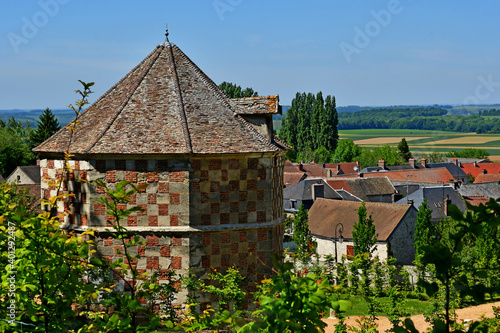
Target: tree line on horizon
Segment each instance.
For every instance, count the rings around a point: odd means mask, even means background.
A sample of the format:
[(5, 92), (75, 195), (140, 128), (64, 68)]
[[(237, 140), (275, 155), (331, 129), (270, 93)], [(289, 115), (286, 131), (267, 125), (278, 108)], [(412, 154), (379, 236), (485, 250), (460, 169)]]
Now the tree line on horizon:
[(463, 133), (472, 132), (479, 134), (496, 134), (500, 133), (500, 118), (488, 117), (497, 115), (500, 111), (493, 110), (480, 112), (480, 115), (449, 115), (447, 110), (441, 108), (431, 107), (422, 107), (420, 108), (378, 108), (355, 112), (347, 113), (348, 112), (339, 113), (339, 130), (360, 129), (400, 129), (433, 130), (459, 132)]

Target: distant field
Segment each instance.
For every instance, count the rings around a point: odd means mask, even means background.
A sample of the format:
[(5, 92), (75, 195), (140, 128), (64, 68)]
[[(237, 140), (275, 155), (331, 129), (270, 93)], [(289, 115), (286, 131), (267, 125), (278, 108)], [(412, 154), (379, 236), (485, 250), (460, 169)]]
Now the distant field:
[(461, 150), (465, 148), (477, 148), (484, 149), (490, 153), (490, 159), (493, 161), (500, 161), (500, 135), (467, 133), (462, 133), (439, 131), (415, 130), (389, 130), (370, 129), (366, 130), (345, 130), (339, 131), (340, 139), (349, 138), (362, 147), (371, 148), (386, 144), (396, 146), (403, 136), (407, 141), (411, 151), (414, 153), (428, 154), (433, 152), (444, 153), (454, 150)]

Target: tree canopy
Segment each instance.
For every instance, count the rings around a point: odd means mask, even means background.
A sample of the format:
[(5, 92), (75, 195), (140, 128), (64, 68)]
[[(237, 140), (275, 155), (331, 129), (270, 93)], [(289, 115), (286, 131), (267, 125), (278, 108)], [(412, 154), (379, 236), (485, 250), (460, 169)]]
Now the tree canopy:
[(404, 161), (408, 162), (411, 157), (412, 159), (412, 154), (410, 150), (407, 142), (405, 138), (402, 138), (397, 147), (399, 151), (399, 153), (401, 157)]
[(240, 86), (233, 83), (230, 83), (225, 81), (220, 84), (219, 83), (219, 88), (221, 88), (228, 97), (233, 98), (255, 97), (259, 96), (258, 95), (258, 92), (254, 91), (253, 89), (248, 87), (244, 89)]
[[(338, 115), (336, 109), (335, 97), (330, 95), (324, 98), (321, 91), (315, 95), (311, 93), (299, 93), (297, 92), (286, 115), (283, 119), (282, 126), (279, 136), (293, 148), (299, 159), (306, 157), (314, 156), (313, 152), (323, 147), (332, 154), (335, 151), (339, 137), (337, 128), (338, 122)], [(324, 151), (320, 151), (315, 155), (324, 156)]]
[(46, 140), (58, 131), (61, 127), (57, 119), (50, 109), (46, 108), (43, 113), (39, 117), (37, 124), (37, 128), (31, 132), (30, 137), (32, 147), (36, 147)]
[(367, 212), (365, 203), (364, 201), (358, 209), (358, 221), (354, 225), (354, 229), (352, 233), (353, 240), (354, 246), (353, 245), (354, 255), (367, 253), (371, 255), (374, 250), (374, 246), (377, 241), (377, 236), (373, 220), (370, 214), (367, 218)]

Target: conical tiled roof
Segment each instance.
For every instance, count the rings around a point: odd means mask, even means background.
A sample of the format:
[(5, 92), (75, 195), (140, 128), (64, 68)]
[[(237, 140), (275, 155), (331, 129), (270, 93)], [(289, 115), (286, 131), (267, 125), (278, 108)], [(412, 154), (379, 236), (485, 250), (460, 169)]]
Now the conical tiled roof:
[(250, 124), (237, 114), (226, 96), (213, 81), (204, 74), (179, 48), (168, 41), (161, 44), (129, 73), (79, 116), (78, 124), (73, 135), (68, 127), (62, 129), (33, 150), (39, 153), (62, 153), (66, 150), (73, 154), (164, 154), (266, 152), (278, 151), (284, 149), (278, 144), (270, 141), (254, 129)]

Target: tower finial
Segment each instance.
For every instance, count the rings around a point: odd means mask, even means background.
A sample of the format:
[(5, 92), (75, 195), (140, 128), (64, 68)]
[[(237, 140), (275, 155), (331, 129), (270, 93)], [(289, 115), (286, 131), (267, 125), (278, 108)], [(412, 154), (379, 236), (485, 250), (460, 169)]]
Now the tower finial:
[(165, 34), (166, 38), (165, 42), (169, 42), (168, 38), (169, 34), (168, 29), (168, 23), (166, 23), (166, 29)]

